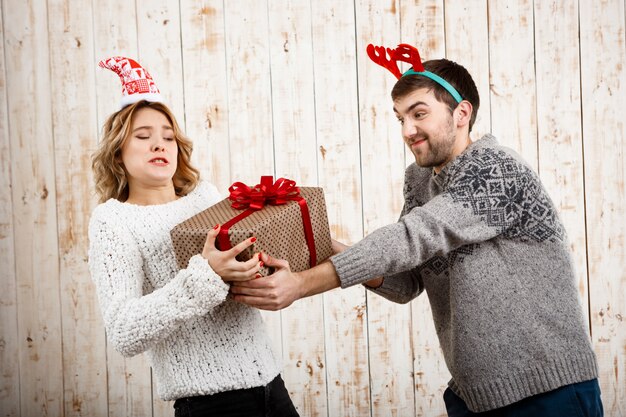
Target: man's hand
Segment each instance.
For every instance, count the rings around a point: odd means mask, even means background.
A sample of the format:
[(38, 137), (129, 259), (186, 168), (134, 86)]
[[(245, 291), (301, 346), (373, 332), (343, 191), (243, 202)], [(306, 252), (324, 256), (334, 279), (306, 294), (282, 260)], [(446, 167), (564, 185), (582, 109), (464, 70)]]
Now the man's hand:
[(331, 239), (331, 245), (333, 255), (340, 253), (347, 249), (349, 246), (346, 245), (334, 239)]
[(234, 296), (234, 300), (260, 309), (269, 310), (280, 310), (290, 305), (296, 300), (303, 297), (303, 290), (301, 282), (301, 277), (291, 271), (287, 261), (273, 258), (267, 254), (263, 253), (260, 258), (266, 266), (275, 268), (275, 272), (271, 275), (247, 281), (238, 281), (232, 283), (230, 291)]
[(265, 265), (275, 268), (275, 272), (271, 275), (247, 281), (232, 282), (231, 291), (236, 301), (261, 309), (270, 310), (278, 310), (286, 307), (301, 298), (317, 294), (339, 287), (340, 281), (331, 261), (326, 261), (308, 270), (296, 273), (292, 272), (287, 261), (273, 258), (264, 252), (261, 257)]

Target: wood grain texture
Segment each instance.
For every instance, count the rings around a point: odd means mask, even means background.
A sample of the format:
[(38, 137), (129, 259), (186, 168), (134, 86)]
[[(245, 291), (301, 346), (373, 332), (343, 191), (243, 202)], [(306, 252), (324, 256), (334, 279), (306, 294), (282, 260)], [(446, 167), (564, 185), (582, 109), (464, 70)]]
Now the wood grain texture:
[[(58, 213), (60, 295), (62, 316), (64, 416), (96, 416), (107, 410), (106, 347), (98, 306), (92, 300), (96, 299), (95, 289), (90, 278), (87, 262), (88, 236), (88, 218), (84, 213), (90, 213), (96, 202), (92, 196), (91, 154), (95, 149), (96, 143), (90, 127), (96, 124), (96, 101), (94, 71), (95, 62), (88, 65), (67, 65), (66, 62), (90, 62), (93, 56), (93, 29), (91, 24), (92, 8), (74, 0), (50, 0), (48, 4), (50, 43), (58, 46), (50, 51), (50, 63), (52, 83), (52, 137), (54, 141), (55, 178), (57, 187), (56, 209)], [(68, 117), (68, 113), (84, 122), (79, 125)]]
[[(578, 287), (582, 303), (586, 305), (588, 298), (587, 254), (586, 246), (583, 143), (582, 138), (580, 81), (581, 67), (579, 56), (580, 43), (576, 40), (579, 29), (576, 2), (558, 1), (548, 2), (538, 1), (534, 4), (537, 106), (538, 169), (542, 181), (558, 209), (569, 239), (576, 268)], [(585, 321), (589, 322), (588, 309), (584, 307)]]
[(192, 162), (201, 172), (201, 177), (216, 185), (219, 191), (225, 194), (231, 182), (230, 165), (229, 119), (228, 96), (226, 82), (226, 52), (223, 1), (207, 0), (198, 2), (181, 2), (181, 23), (182, 53), (186, 134), (193, 142)]
[[(18, 354), (19, 350), (17, 315), (17, 286), (15, 264), (16, 254), (14, 244), (13, 203), (11, 190), (12, 186), (10, 131), (7, 102), (7, 75), (5, 63), (5, 49), (4, 40), (0, 44), (0, 210), (0, 264), (3, 270), (2, 283), (0, 294), (0, 370), (0, 410), (3, 417), (20, 416), (20, 380)], [(0, 19), (0, 33), (4, 33), (4, 19)], [(5, 4), (0, 2), (0, 18), (3, 14)]]
[[(229, 111), (228, 115), (230, 147), (233, 151), (229, 154), (231, 171), (230, 182), (241, 181), (252, 186), (259, 184), (261, 175), (272, 175), (274, 171), (274, 137), (272, 117), (270, 58), (269, 47), (268, 7), (267, 0), (263, 1), (246, 0), (235, 3), (225, 3), (226, 52), (227, 78)], [(263, 311), (262, 315), (272, 341), (275, 353), (282, 357), (281, 312), (271, 312)]]
[[(100, 410), (111, 416), (139, 416), (152, 415), (152, 384), (149, 365), (146, 355), (141, 355), (131, 358), (124, 358), (107, 343), (106, 350), (107, 410)], [(96, 65), (100, 60), (113, 56), (123, 56), (135, 59), (143, 64), (138, 55), (137, 42), (138, 27), (134, 4), (121, 0), (117, 0), (108, 7), (95, 10), (93, 15), (94, 37), (94, 62), (84, 62), (88, 66)], [(105, 120), (114, 112), (118, 110), (122, 87), (118, 76), (111, 71), (94, 66), (96, 94), (97, 121), (93, 131), (94, 138), (98, 138)], [(101, 322), (99, 328), (104, 332), (104, 326)], [(125, 16), (124, 21), (120, 20), (118, 16)], [(155, 80), (160, 87), (160, 80)], [(92, 301), (97, 304), (97, 298)]]
[(182, 62), (180, 7), (178, 0), (151, 0), (150, 2), (137, 4), (136, 12), (138, 51), (138, 60), (151, 74), (160, 89), (166, 103), (176, 116), (181, 127), (185, 128), (185, 113), (183, 93), (184, 89)]
[(446, 58), (459, 63), (465, 67), (472, 76), (477, 87), (481, 102), (470, 137), (475, 140), (492, 131), (491, 114), (493, 106), (490, 101), (490, 82), (488, 16), (487, 0), (470, 0), (460, 4), (450, 0), (444, 0), (444, 14)]
[[(292, 179), (302, 186), (317, 185), (318, 169), (314, 90), (312, 81), (314, 74), (313, 66), (314, 60), (311, 37), (311, 7), (309, 1), (297, 1), (269, 0), (268, 5), (269, 42), (272, 101), (272, 119), (274, 135), (274, 156), (276, 177), (284, 177)], [(283, 374), (289, 393), (300, 415), (321, 417), (328, 415), (323, 303), (323, 297), (310, 297), (297, 302), (282, 312), (281, 331), (281, 343), (284, 367)]]
[(626, 126), (622, 111), (626, 103), (626, 85), (625, 2), (612, 0), (595, 3), (582, 1), (579, 6), (581, 73), (581, 87), (585, 198), (589, 284), (589, 306), (591, 322), (591, 333), (600, 368), (600, 382), (606, 415), (619, 416), (626, 414), (626, 335), (624, 320), (626, 305), (626, 274), (623, 267), (626, 263), (626, 223), (625, 219), (626, 195), (625, 183), (626, 173)]
[[(413, 361), (413, 368), (415, 407), (415, 415), (433, 417), (445, 415), (445, 408), (442, 397), (450, 377), (443, 358), (432, 318), (432, 314), (427, 294), (423, 293), (411, 303), (411, 315), (410, 330)], [(446, 57), (446, 36), (443, 0), (430, 0), (423, 3), (419, 1), (402, 1), (400, 26), (402, 30), (402, 41), (418, 45), (423, 60), (437, 59)], [(405, 157), (407, 165), (415, 162), (413, 154), (406, 148)]]
[[(364, 234), (367, 235), (378, 228), (397, 221), (403, 205), (404, 147), (389, 94), (396, 80), (391, 73), (371, 61), (366, 53), (366, 46), (370, 43), (395, 46), (400, 38), (400, 10), (398, 0), (383, 4), (375, 1), (357, 1), (356, 6), (356, 18), (360, 144)], [(394, 416), (415, 415), (414, 383), (411, 338), (411, 305), (398, 305), (372, 293), (367, 293), (369, 364), (372, 416), (390, 415)]]
[(54, 149), (52, 133), (51, 84), (50, 72), (39, 69), (49, 67), (48, 17), (45, 9), (28, 2), (3, 3), (5, 55), (7, 84), (11, 162), (15, 263), (17, 289), (18, 363), (20, 375), (19, 402), (21, 415), (60, 416), (64, 415), (63, 390), (62, 334), (59, 271)]
[[(514, 3), (496, 2), (489, 2), (489, 50), (490, 86), (491, 120), (492, 132), (502, 145), (515, 149), (536, 172), (538, 161), (536, 96), (534, 55), (533, 8), (532, 1), (527, 0)], [(513, 49), (515, 54), (510, 54)]]
[[(620, 417), (626, 413), (626, 334), (623, 322), (626, 295), (625, 252), (626, 197), (623, 116), (626, 79), (625, 1), (621, 0), (577, 1), (402, 0), (338, 2), (326, 0), (201, 1), (160, 0), (147, 4), (115, 0), (104, 5), (66, 0), (0, 0), (0, 264), (2, 268), (0, 304), (0, 416), (172, 416), (172, 403), (159, 400), (146, 354), (125, 358), (108, 346), (98, 304), (86, 266), (88, 220), (95, 203), (90, 161), (104, 119), (118, 108), (122, 84), (114, 73), (97, 67), (98, 60), (119, 54), (139, 60), (151, 73), (195, 147), (193, 162), (223, 194), (234, 180), (254, 184), (265, 174), (292, 178), (302, 185), (324, 187), (333, 238), (349, 244), (396, 220), (402, 205), (403, 170), (414, 158), (404, 148), (389, 96), (394, 77), (365, 56), (367, 43), (392, 46), (405, 42), (417, 45), (424, 60), (445, 57), (463, 64), (476, 79), (482, 102), (472, 140), (492, 130), (502, 143), (519, 152), (537, 171), (558, 208), (570, 239), (580, 293), (600, 367), (605, 416)], [(280, 313), (263, 313), (275, 350), (283, 358), (285, 383), (301, 416), (445, 416), (442, 394), (450, 377), (442, 357), (426, 294), (406, 305), (396, 305), (358, 286), (300, 300)]]
[[(316, 127), (320, 157), (319, 162), (320, 186), (324, 187), (326, 194), (331, 234), (336, 239), (349, 244), (358, 240), (362, 235), (362, 218), (357, 89), (357, 77), (355, 39), (355, 19), (354, 4), (324, 0), (312, 2), (312, 34), (313, 38)], [(365, 291), (362, 287), (357, 286), (344, 290), (337, 290), (324, 294), (324, 315), (326, 346), (326, 366), (329, 415), (356, 416), (368, 417), (371, 413), (367, 350), (367, 321)]]

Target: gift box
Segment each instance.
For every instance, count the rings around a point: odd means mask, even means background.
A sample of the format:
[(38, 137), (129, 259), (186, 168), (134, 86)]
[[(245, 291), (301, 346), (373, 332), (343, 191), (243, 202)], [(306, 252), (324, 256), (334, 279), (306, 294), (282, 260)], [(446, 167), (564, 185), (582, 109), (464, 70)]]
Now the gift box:
[[(237, 259), (241, 261), (249, 260), (255, 253), (264, 252), (273, 257), (287, 260), (292, 271), (296, 272), (306, 270), (330, 257), (332, 253), (331, 240), (323, 191), (320, 187), (297, 187), (294, 181), (282, 178), (273, 183), (272, 177), (263, 176), (259, 185), (251, 187), (239, 182), (231, 184), (229, 197), (175, 226), (170, 232), (179, 268), (185, 268), (191, 257), (202, 252), (208, 231), (218, 224), (222, 226), (215, 245), (221, 250), (226, 250), (246, 239), (253, 236), (257, 238), (255, 243), (238, 255)], [(261, 271), (264, 276), (272, 272), (264, 266)]]

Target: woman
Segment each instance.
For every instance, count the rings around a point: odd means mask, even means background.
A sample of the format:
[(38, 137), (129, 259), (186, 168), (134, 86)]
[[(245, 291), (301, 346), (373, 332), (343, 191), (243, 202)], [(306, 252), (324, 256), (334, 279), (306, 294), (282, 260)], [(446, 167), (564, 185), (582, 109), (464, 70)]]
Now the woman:
[(149, 74), (134, 61), (124, 57), (113, 57), (99, 64), (120, 74), (123, 84), (122, 108), (110, 116), (104, 125), (102, 139), (93, 160), (96, 189), (102, 203), (94, 209), (89, 226), (89, 267), (96, 287), (109, 342), (126, 357), (148, 351), (155, 375), (159, 396), (165, 400), (175, 400), (175, 416), (298, 416), (285, 388), (258, 310), (234, 302), (228, 296), (229, 280), (255, 277), (262, 263), (257, 257), (245, 262), (236, 261), (235, 256), (254, 242), (255, 238), (246, 239), (228, 251), (220, 252), (214, 244), (220, 226), (209, 231), (203, 252), (191, 258), (186, 268), (178, 270), (169, 232), (177, 224), (221, 200), (221, 196), (213, 185), (199, 181), (198, 171), (190, 165), (191, 143), (182, 134), (174, 116), (162, 100)]

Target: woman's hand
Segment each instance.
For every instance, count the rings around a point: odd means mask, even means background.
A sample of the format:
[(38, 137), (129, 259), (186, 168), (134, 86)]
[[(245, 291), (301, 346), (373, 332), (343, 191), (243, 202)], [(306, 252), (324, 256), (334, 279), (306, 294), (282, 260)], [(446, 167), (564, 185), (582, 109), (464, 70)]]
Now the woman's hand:
[(206, 259), (211, 267), (225, 282), (236, 281), (246, 281), (256, 278), (259, 270), (263, 264), (260, 260), (260, 254), (256, 254), (246, 262), (237, 261), (236, 256), (252, 245), (256, 241), (255, 237), (248, 238), (230, 249), (225, 251), (221, 251), (215, 247), (215, 242), (220, 230), (220, 225), (218, 225), (208, 232), (204, 247), (201, 255)]

